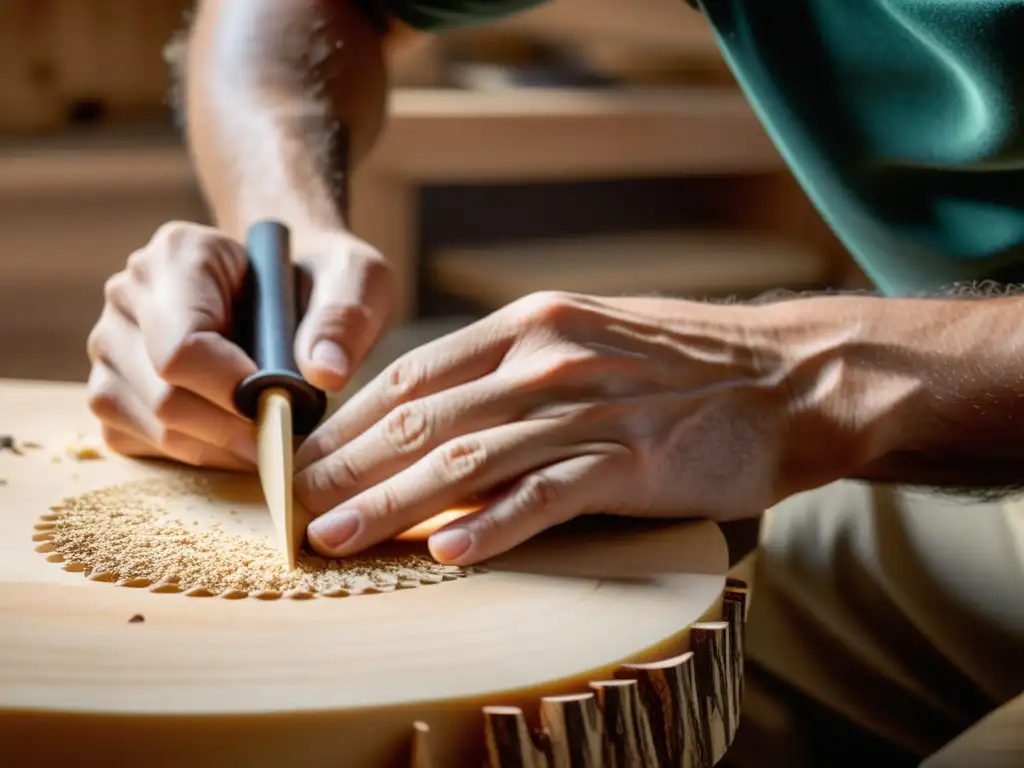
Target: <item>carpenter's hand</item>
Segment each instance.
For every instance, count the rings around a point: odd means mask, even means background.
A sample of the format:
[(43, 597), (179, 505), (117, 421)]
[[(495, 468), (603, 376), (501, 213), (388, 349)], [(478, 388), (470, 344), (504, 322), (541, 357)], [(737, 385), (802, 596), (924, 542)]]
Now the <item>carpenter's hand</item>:
[[(165, 457), (189, 464), (241, 470), (253, 470), (256, 456), (254, 426), (233, 410), (233, 391), (242, 379), (256, 370), (253, 361), (226, 336), (231, 327), (233, 306), (242, 288), (248, 261), (242, 245), (215, 229), (188, 223), (164, 224), (145, 247), (130, 256), (126, 269), (107, 281), (103, 311), (87, 342), (92, 368), (89, 383), (91, 408), (101, 421), (106, 442), (117, 452), (140, 457)], [(370, 247), (343, 232), (296, 239), (297, 253), (314, 278), (307, 313), (296, 334), (295, 357), (305, 377), (325, 390), (339, 390), (376, 338), (390, 304), (390, 279), (381, 259)]]
[(719, 520), (759, 515), (775, 498), (780, 443), (788, 419), (769, 336), (743, 327), (751, 308), (676, 302), (676, 320), (626, 310), (630, 302), (559, 294), (538, 294), (517, 302), (472, 325), (407, 354), (359, 392), (305, 442), (297, 454), (296, 492), (317, 519), (309, 525), (309, 541), (325, 556), (352, 554), (475, 497), (489, 499), (481, 509), (432, 534), (429, 547), (438, 560), (466, 565), (501, 553), (545, 529), (584, 513), (660, 516), (709, 516)]

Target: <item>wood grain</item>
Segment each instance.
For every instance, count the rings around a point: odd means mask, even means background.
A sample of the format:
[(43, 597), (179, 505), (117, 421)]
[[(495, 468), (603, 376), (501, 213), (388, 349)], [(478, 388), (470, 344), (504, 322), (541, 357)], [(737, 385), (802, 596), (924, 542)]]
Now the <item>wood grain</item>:
[(616, 671), (616, 679), (592, 681), (587, 692), (540, 699), (540, 730), (533, 731), (520, 707), (488, 707), (484, 709), (489, 768), (536, 765), (557, 768), (711, 768), (723, 758), (738, 729), (744, 662), (742, 653), (732, 654), (733, 647), (742, 647), (732, 638), (742, 637), (749, 587), (742, 581), (730, 578), (722, 602), (723, 621), (694, 623), (689, 632), (690, 651), (658, 661), (622, 664)]
[(545, 754), (536, 742), (534, 736), (522, 710), (518, 707), (502, 706), (486, 706), (484, 710), (487, 753), (490, 768), (549, 768), (550, 764)]
[(742, 710), (745, 677), (742, 673), (746, 645), (745, 641), (747, 605), (749, 591), (745, 584), (734, 579), (728, 579), (723, 599), (723, 617), (729, 625), (730, 677), (733, 685), (732, 694), (733, 710), (735, 714), (733, 734), (738, 726), (739, 716)]
[[(63, 567), (33, 539), (61, 499), (117, 484), (191, 471), (157, 462), (130, 461), (104, 449), (82, 385), (0, 381), (0, 432), (44, 447), (0, 455), (0, 578), (0, 742), (12, 764), (132, 764), (144, 753), (149, 767), (258, 768), (291, 764), (298, 748), (308, 763), (356, 768), (409, 768), (414, 722), (430, 723), (430, 759), (443, 768), (478, 768), (487, 755), (482, 707), (501, 704), (534, 714), (544, 698), (592, 691), (590, 681), (607, 680), (619, 665), (672, 657), (686, 646), (688, 627), (720, 617), (728, 558), (723, 537), (712, 523), (597, 519), (551, 531), (486, 566), (486, 573), (431, 586), (372, 595), (304, 600), (221, 599), (88, 579)], [(101, 448), (99, 461), (77, 461), (67, 448), (88, 443)], [(543, 743), (527, 756), (546, 768), (548, 760)], [(254, 475), (236, 478), (259, 497), (259, 481)], [(200, 499), (194, 512), (198, 518), (210, 512)]]
[(602, 723), (603, 758), (605, 768), (654, 768), (658, 765), (656, 750), (648, 721), (643, 711), (639, 695), (639, 686), (635, 678), (592, 682), (590, 687), (595, 690), (601, 711)]
[(735, 731), (734, 724), (736, 717), (729, 678), (730, 667), (729, 628), (727, 622), (710, 622), (692, 625), (690, 634), (695, 663), (694, 668), (697, 698), (699, 703), (699, 718), (706, 735), (701, 739), (709, 745), (712, 766), (723, 757)]
[(431, 755), (430, 746), (430, 732), (429, 725), (422, 721), (418, 721), (413, 724), (413, 744), (411, 750), (409, 768), (435, 768)]
[(540, 713), (541, 724), (548, 737), (551, 768), (603, 768), (603, 732), (601, 714), (595, 694), (590, 692), (541, 699)]
[(656, 766), (681, 766), (687, 768), (703, 768), (712, 764), (701, 711), (694, 670), (696, 665), (692, 651), (657, 663), (624, 665), (618, 674), (633, 676), (637, 679), (640, 702), (651, 732), (656, 753)]

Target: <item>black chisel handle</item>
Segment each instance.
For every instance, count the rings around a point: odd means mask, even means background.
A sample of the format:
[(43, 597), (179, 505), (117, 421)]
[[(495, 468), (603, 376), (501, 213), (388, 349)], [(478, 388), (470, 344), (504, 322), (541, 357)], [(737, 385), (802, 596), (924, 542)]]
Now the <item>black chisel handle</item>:
[(295, 278), (296, 268), (291, 259), (290, 248), (290, 232), (286, 226), (276, 221), (261, 221), (252, 225), (247, 232), (246, 245), (249, 261), (245, 290), (236, 305), (234, 339), (253, 359), (259, 370), (241, 382), (234, 393), (235, 405), (241, 413), (252, 420), (256, 420), (261, 393), (272, 387), (287, 390), (291, 397), (294, 435), (307, 435), (318, 424), (326, 409), (326, 395), (301, 376), (294, 358), (294, 341), (296, 329), (300, 319)]

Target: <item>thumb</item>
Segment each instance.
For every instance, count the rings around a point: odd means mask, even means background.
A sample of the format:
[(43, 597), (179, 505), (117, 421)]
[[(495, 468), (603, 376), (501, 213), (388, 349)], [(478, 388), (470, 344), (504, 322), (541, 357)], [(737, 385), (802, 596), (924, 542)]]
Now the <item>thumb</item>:
[(362, 264), (351, 258), (340, 258), (325, 266), (314, 265), (312, 271), (312, 287), (306, 312), (297, 330), (294, 350), (296, 362), (302, 374), (315, 386), (326, 391), (339, 391), (343, 388), (378, 338), (388, 308), (387, 271), (383, 264), (373, 262)]

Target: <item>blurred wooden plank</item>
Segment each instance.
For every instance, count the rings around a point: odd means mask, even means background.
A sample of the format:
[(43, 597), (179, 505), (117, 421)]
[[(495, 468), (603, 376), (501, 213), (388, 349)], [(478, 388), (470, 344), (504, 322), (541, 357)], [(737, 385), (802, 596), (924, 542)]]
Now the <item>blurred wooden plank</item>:
[(593, 43), (597, 42), (627, 44), (652, 50), (663, 49), (691, 55), (716, 57), (720, 55), (712, 33), (703, 16), (680, 0), (550, 0), (536, 8), (490, 25), (484, 30), (466, 30), (465, 35), (515, 32), (548, 42)]
[(61, 125), (64, 119), (63, 103), (58, 88), (55, 65), (52, 60), (53, 38), (52, 24), (54, 0), (8, 0), (0, 3), (0, 132), (26, 133), (52, 130)]
[[(755, 173), (782, 168), (782, 160), (740, 94), (732, 89), (662, 89), (615, 91), (545, 91), (482, 93), (442, 90), (397, 89), (392, 95), (392, 111), (387, 130), (363, 169), (355, 175), (383, 173), (418, 183), (535, 180), (670, 175), (676, 173)], [(29, 195), (58, 189), (68, 193), (186, 184), (194, 177), (185, 149), (169, 126), (162, 134), (101, 131), (38, 141), (0, 143), (0, 194)]]
[[(115, 117), (155, 114), (163, 110), (172, 79), (162, 55), (166, 43), (184, 27), (191, 0), (4, 0), (0, 5), (0, 131), (23, 132), (49, 131), (62, 127), (73, 104), (85, 100), (101, 104), (108, 115)], [(620, 50), (624, 47), (642, 50), (646, 55), (703, 56), (719, 58), (714, 40), (702, 17), (677, 0), (630, 0), (627, 7), (619, 0), (554, 0), (536, 9), (485, 27), (456, 32), (444, 37), (452, 41), (512, 34), (579, 47)], [(415, 54), (396, 59), (398, 83), (418, 86), (437, 82), (440, 77), (436, 46), (425, 44)]]
[(186, 12), (194, 3), (190, 0), (5, 0), (0, 3), (0, 132), (11, 134), (49, 133), (65, 127), (77, 104), (87, 103), (95, 106), (106, 117), (121, 118), (164, 113), (172, 77), (163, 58), (164, 45), (186, 25)]
[(558, 290), (604, 296), (656, 293), (675, 295), (712, 296), (818, 284), (828, 277), (828, 262), (807, 247), (763, 235), (708, 232), (671, 232), (568, 238), (548, 241), (466, 248), (446, 248), (435, 254), (430, 271), (431, 282), (438, 288), (494, 309), (525, 295), (542, 290)]
[(61, 0), (54, 18), (54, 56), (63, 97), (70, 103), (77, 99), (94, 98), (103, 103), (107, 114), (112, 117), (127, 117), (139, 114), (151, 114), (163, 109), (172, 79), (163, 56), (164, 45), (185, 25), (186, 11), (193, 3), (187, 0)]
[(735, 88), (620, 89), (572, 90), (528, 89), (491, 93), (451, 90), (398, 90), (392, 95), (392, 119), (367, 164), (371, 171), (395, 174), (422, 182), (470, 182), (664, 176), (680, 173), (755, 173), (783, 168), (783, 161), (741, 93)]
[(181, 147), (141, 148), (127, 146), (119, 149), (101, 149), (77, 151), (0, 151), (0, 195), (15, 195), (21, 197), (52, 194), (71, 195), (94, 193), (103, 194), (147, 191), (192, 184), (194, 176), (185, 151)]
[[(400, 290), (396, 319), (410, 318), (415, 310), (417, 224), (416, 187), (428, 182), (473, 183), (665, 176), (703, 173), (744, 174), (781, 170), (783, 161), (736, 89), (657, 89), (610, 91), (526, 91), (495, 94), (444, 90), (396, 90), (392, 95), (391, 120), (375, 151), (354, 176), (352, 230), (381, 249), (395, 266)], [(75, 198), (98, 201), (198, 194), (185, 148), (167, 125), (163, 134), (98, 131), (71, 137), (0, 144), (0, 209), (11, 201), (61, 200), (69, 207)], [(143, 245), (150, 231), (138, 234), (131, 247)], [(165, 218), (179, 217), (169, 206)]]

